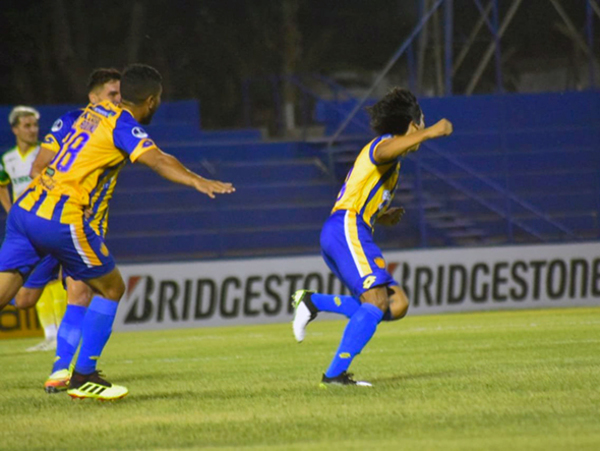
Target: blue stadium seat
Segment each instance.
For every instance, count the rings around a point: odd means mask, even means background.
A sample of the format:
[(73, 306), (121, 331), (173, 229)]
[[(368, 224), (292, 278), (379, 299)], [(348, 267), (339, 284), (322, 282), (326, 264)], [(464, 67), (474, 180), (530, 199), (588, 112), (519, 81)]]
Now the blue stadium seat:
[[(421, 246), (421, 227), (427, 231), (427, 245), (503, 244), (509, 242), (507, 215), (548, 241), (571, 239), (543, 217), (559, 222), (581, 238), (597, 239), (600, 232), (600, 153), (597, 148), (600, 136), (600, 93), (572, 93), (561, 95), (451, 97), (442, 99), (423, 99), (421, 103), (429, 123), (446, 116), (454, 122), (456, 132), (452, 137), (434, 143), (435, 148), (424, 145), (419, 153), (404, 160), (395, 205), (405, 206), (407, 213), (396, 228), (378, 228), (375, 236), (383, 249)], [(365, 132), (366, 114), (362, 111), (349, 128), (335, 156), (335, 175), (329, 172), (325, 140), (264, 142), (258, 129), (207, 131), (201, 129), (197, 101), (170, 104), (157, 113), (155, 125), (147, 128), (159, 146), (205, 177), (234, 182), (237, 193), (212, 200), (188, 188), (172, 184), (141, 165), (130, 165), (122, 171), (111, 206), (107, 244), (120, 261), (128, 262), (318, 252), (320, 228), (328, 215), (345, 173), (359, 150), (372, 137)], [(350, 111), (356, 103), (351, 101), (317, 105), (316, 116), (329, 131), (334, 131), (345, 116), (339, 111)], [(536, 243), (540, 241), (518, 225), (513, 226), (513, 241), (521, 243)], [(73, 106), (57, 106), (43, 111), (43, 117), (53, 117)], [(423, 189), (423, 224), (417, 188), (420, 182)], [(505, 187), (516, 199), (507, 202)], [(417, 170), (419, 160), (423, 165), (420, 181)], [(463, 169), (450, 161), (455, 160), (469, 169)], [(489, 182), (502, 188), (497, 191)]]

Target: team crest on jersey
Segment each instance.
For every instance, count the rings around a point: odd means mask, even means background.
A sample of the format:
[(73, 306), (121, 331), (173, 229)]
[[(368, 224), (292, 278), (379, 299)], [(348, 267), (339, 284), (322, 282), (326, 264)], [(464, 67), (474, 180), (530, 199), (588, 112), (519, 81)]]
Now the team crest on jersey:
[(52, 126), (51, 131), (53, 132), (57, 132), (61, 130), (63, 126), (63, 122), (61, 119), (57, 119)]
[(384, 190), (382, 196), (382, 198), (383, 202), (387, 203), (391, 202), (392, 198), (392, 195), (390, 190)]
[(134, 127), (131, 131), (132, 135), (135, 137), (139, 139), (147, 138), (148, 136), (148, 134), (140, 127)]

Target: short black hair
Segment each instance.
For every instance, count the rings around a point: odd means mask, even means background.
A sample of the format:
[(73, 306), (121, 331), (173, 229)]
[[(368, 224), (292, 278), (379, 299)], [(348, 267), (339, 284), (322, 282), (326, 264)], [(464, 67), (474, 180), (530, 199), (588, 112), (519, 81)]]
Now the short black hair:
[(421, 124), (422, 113), (421, 109), (415, 96), (409, 90), (399, 87), (395, 87), (372, 107), (366, 108), (371, 118), (370, 125), (375, 132), (380, 135), (388, 134), (397, 135), (402, 135), (407, 132), (411, 121), (417, 124)]
[(135, 104), (143, 103), (148, 97), (158, 94), (161, 88), (162, 78), (160, 74), (157, 70), (150, 66), (142, 64), (133, 64), (126, 67), (122, 73), (121, 84), (121, 95), (123, 100)]
[(100, 87), (109, 82), (113, 81), (117, 81), (121, 80), (121, 74), (118, 69), (112, 68), (98, 68), (93, 71), (90, 75), (88, 79), (87, 87), (89, 92), (91, 92), (95, 89)]

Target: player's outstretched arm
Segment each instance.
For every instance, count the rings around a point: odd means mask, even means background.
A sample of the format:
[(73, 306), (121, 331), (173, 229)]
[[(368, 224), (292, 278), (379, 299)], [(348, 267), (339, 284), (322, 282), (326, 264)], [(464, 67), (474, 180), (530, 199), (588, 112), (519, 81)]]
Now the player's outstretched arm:
[(415, 147), (427, 140), (450, 135), (453, 131), (453, 127), (450, 121), (443, 119), (431, 126), (407, 135), (396, 136), (380, 143), (376, 148), (374, 154), (375, 160), (379, 163), (388, 162), (406, 154), (415, 149)]
[(30, 176), (32, 179), (38, 176), (50, 163), (56, 154), (51, 150), (47, 148), (42, 145), (38, 154), (32, 165), (30, 172)]
[(138, 157), (136, 161), (141, 163), (147, 166), (168, 180), (176, 183), (192, 187), (214, 199), (216, 194), (227, 194), (236, 191), (232, 184), (213, 180), (206, 179), (193, 172), (188, 169), (172, 155), (165, 153), (158, 149), (154, 148), (147, 151)]

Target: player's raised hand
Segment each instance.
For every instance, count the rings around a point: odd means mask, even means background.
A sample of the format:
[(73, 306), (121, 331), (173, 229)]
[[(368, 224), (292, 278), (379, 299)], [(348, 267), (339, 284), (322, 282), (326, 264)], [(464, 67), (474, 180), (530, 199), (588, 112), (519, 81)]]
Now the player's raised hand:
[(377, 219), (377, 224), (388, 226), (392, 226), (397, 224), (401, 219), (404, 215), (405, 211), (403, 207), (395, 207), (389, 209)]
[(216, 197), (215, 194), (229, 194), (235, 192), (235, 189), (231, 183), (212, 180), (201, 178), (199, 177), (195, 179), (194, 186), (195, 189), (205, 194), (214, 199)]
[(442, 119), (429, 128), (434, 138), (450, 135), (453, 131), (453, 126), (451, 122), (446, 119)]

